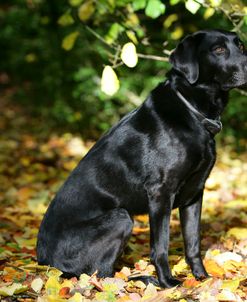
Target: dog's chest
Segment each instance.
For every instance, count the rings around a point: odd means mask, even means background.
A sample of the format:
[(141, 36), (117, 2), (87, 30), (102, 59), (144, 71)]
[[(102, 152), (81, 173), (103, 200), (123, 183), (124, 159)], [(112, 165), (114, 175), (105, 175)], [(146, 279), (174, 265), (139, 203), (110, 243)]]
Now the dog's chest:
[(192, 152), (191, 159), (189, 153), (188, 155), (193, 164), (192, 167), (193, 167), (189, 172), (188, 170), (186, 176), (182, 179), (176, 194), (176, 196), (174, 204), (174, 208), (181, 206), (184, 206), (193, 202), (196, 197), (200, 194), (204, 188), (205, 183), (214, 165), (216, 159), (215, 144), (214, 140), (209, 140), (202, 150), (203, 151), (200, 156), (195, 157)]

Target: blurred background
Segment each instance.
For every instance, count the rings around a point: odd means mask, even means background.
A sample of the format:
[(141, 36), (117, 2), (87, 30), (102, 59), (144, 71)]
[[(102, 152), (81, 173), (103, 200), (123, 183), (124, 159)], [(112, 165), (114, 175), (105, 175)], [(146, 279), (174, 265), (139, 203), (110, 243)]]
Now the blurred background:
[[(247, 43), (247, 3), (243, 0), (171, 0), (167, 1), (153, 0), (63, 0), (57, 1), (35, 0), (17, 0), (9, 1), (1, 0), (0, 9), (0, 79), (1, 99), (8, 99), (8, 104), (4, 107), (17, 104), (38, 121), (36, 125), (40, 132), (54, 130), (63, 132), (78, 133), (85, 139), (95, 140), (126, 113), (142, 103), (150, 91), (161, 81), (165, 80), (165, 75), (170, 66), (168, 59), (170, 52), (185, 35), (201, 29), (218, 28), (237, 32), (243, 41)], [(246, 122), (246, 103), (247, 91), (237, 89), (231, 92), (230, 103), (223, 117), (224, 128), (218, 139), (224, 144), (232, 144), (237, 151), (244, 151), (247, 131)], [(127, 42), (136, 48), (128, 51), (129, 56), (137, 55), (138, 60), (131, 69), (121, 59), (122, 48)], [(110, 71), (103, 80), (114, 89), (108, 93), (102, 92), (102, 73), (105, 66), (110, 66)]]
[[(59, 289), (63, 286), (56, 278), (54, 285), (49, 281), (47, 268), (37, 268), (36, 257), (36, 241), (39, 225), (48, 205), (71, 171), (99, 137), (125, 114), (141, 104), (153, 88), (160, 82), (165, 80), (166, 72), (170, 69), (169, 54), (184, 36), (201, 29), (218, 28), (237, 32), (247, 47), (247, 4), (246, 0), (90, 0), (0, 0), (0, 205), (0, 295), (13, 297), (2, 297), (2, 301), (62, 301)], [(222, 117), (224, 130), (217, 136), (218, 160), (205, 186), (202, 222), (202, 249), (207, 270), (213, 276), (212, 283), (203, 283), (198, 287), (198, 282), (192, 279), (183, 257), (183, 245), (178, 212), (173, 210), (171, 221), (171, 239), (169, 259), (174, 268), (173, 273), (188, 284), (176, 291), (171, 301), (185, 300), (192, 301), (247, 301), (246, 281), (247, 261), (247, 164), (246, 160), (247, 124), (247, 89), (231, 90), (229, 103)], [(147, 216), (137, 216), (135, 220), (135, 226), (122, 262), (129, 269), (145, 267), (149, 260), (149, 229)], [(119, 301), (110, 290), (108, 299), (105, 292), (100, 292), (95, 301)], [(36, 277), (43, 288), (41, 293), (30, 290)], [(86, 300), (80, 296), (80, 301), (89, 301), (94, 298), (96, 290), (88, 293)], [(139, 300), (145, 294), (136, 287), (133, 292)], [(49, 294), (55, 285), (57, 297)], [(215, 262), (216, 257), (221, 260), (220, 266)], [(227, 297), (221, 293), (227, 288)]]

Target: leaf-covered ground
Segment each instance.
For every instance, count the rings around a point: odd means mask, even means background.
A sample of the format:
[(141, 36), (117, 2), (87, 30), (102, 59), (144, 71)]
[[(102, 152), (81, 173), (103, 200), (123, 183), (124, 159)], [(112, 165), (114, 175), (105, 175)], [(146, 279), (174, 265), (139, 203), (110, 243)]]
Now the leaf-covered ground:
[(35, 244), (39, 225), (48, 204), (69, 173), (93, 143), (89, 141), (84, 143), (79, 137), (68, 134), (47, 133), (44, 129), (45, 122), (38, 118), (32, 118), (24, 110), (1, 99), (0, 118), (0, 184), (0, 200), (1, 204), (0, 217), (0, 301), (37, 301), (41, 302), (72, 301), (76, 302), (83, 301), (199, 301), (203, 302), (224, 301), (247, 301), (247, 163), (243, 161), (244, 155), (237, 155), (226, 149), (219, 150), (217, 163), (208, 181), (204, 199), (202, 226), (202, 248), (204, 255), (204, 263), (211, 277), (203, 282), (199, 282), (194, 279), (183, 258), (183, 246), (177, 211), (173, 212), (171, 226), (170, 261), (175, 276), (183, 281), (183, 285), (176, 288), (163, 290), (150, 285), (146, 286), (140, 281), (127, 281), (128, 275), (143, 274), (155, 274), (154, 268), (149, 262), (149, 229), (147, 216), (136, 217), (134, 230), (125, 254), (121, 259), (114, 278), (98, 279), (96, 275), (91, 276), (81, 275), (80, 279), (73, 278), (69, 280), (60, 277), (60, 272), (54, 268), (38, 266), (36, 262)]

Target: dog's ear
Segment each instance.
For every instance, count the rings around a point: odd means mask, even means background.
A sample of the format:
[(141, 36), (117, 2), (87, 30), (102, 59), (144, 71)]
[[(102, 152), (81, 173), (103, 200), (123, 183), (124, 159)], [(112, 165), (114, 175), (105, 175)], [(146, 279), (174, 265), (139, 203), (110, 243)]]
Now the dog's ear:
[(190, 35), (186, 37), (180, 42), (176, 48), (172, 53), (170, 57), (170, 62), (175, 70), (179, 71), (188, 81), (190, 84), (194, 84), (198, 79), (199, 75), (199, 65), (198, 61), (197, 52), (198, 46), (201, 39), (202, 35), (197, 34), (195, 35)]

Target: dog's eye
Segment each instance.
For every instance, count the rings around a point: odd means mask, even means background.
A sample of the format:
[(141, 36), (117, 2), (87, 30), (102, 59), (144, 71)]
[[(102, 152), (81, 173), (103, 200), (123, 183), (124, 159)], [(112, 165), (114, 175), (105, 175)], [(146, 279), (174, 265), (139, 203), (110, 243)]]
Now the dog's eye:
[(216, 46), (218, 47), (214, 48), (214, 52), (218, 54), (223, 54), (226, 50), (227, 49), (221, 46)]
[(245, 48), (243, 44), (239, 44), (239, 49), (242, 51), (240, 52), (244, 52)]

